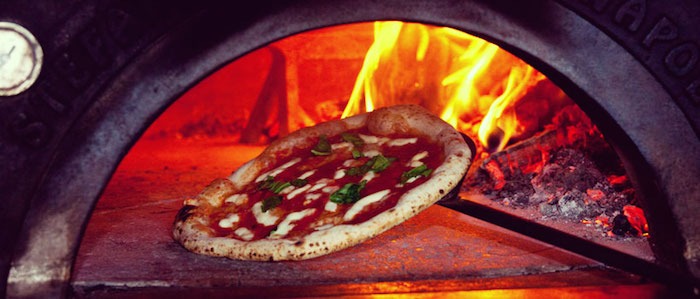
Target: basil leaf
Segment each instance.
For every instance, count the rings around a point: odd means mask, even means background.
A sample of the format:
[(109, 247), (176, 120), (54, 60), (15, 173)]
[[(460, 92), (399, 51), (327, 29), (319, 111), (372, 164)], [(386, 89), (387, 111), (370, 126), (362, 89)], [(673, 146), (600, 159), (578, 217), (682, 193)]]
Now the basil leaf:
[(301, 187), (307, 184), (308, 182), (307, 180), (303, 179), (295, 179), (290, 182), (291, 185), (297, 187)]
[(380, 155), (375, 156), (370, 159), (361, 166), (357, 167), (352, 167), (347, 170), (345, 174), (352, 176), (358, 176), (363, 175), (369, 171), (373, 171), (376, 173), (380, 172), (384, 170), (390, 166), (392, 162), (396, 160), (394, 157), (388, 158), (380, 154)]
[(259, 190), (268, 190), (274, 193), (279, 193), (287, 187), (291, 185), (293, 185), (289, 182), (274, 181), (274, 178), (271, 176), (267, 176), (266, 179), (258, 183), (257, 188)]
[(368, 172), (371, 168), (371, 166), (367, 164), (364, 164), (364, 165), (357, 167), (352, 167), (347, 170), (346, 169), (346, 174), (350, 176), (359, 176), (363, 175)]
[(384, 170), (391, 165), (391, 163), (397, 158), (387, 158), (380, 154), (380, 155), (375, 156), (370, 160), (371, 162), (371, 170), (375, 172), (380, 172)]
[(359, 184), (357, 183), (349, 183), (345, 185), (340, 189), (333, 193), (330, 197), (330, 201), (336, 203), (344, 204), (357, 202), (361, 197), (360, 192), (365, 186), (367, 182), (366, 180), (362, 180)]
[(352, 152), (352, 156), (354, 159), (358, 159), (359, 158), (364, 157), (364, 154), (358, 150), (357, 149), (353, 149)]
[(291, 184), (290, 182), (275, 182), (271, 188), (270, 189), (273, 193), (277, 194), (279, 193), (287, 187), (292, 185)]
[(349, 133), (342, 133), (341, 136), (344, 141), (352, 143), (355, 147), (360, 148), (363, 146), (364, 146), (364, 141), (357, 135)]
[(405, 184), (411, 178), (420, 176), (427, 177), (432, 173), (432, 170), (428, 168), (425, 164), (423, 164), (403, 173), (401, 176), (401, 184)]
[(267, 212), (268, 210), (276, 208), (282, 201), (282, 196), (276, 195), (265, 198), (262, 202), (261, 208), (262, 212)]
[(326, 135), (321, 135), (318, 142), (315, 147), (311, 150), (312, 154), (319, 156), (330, 155), (331, 153), (331, 146), (327, 139)]
[(274, 177), (270, 176), (267, 176), (265, 179), (257, 184), (257, 189), (259, 190), (263, 190), (270, 189), (270, 188), (274, 182)]

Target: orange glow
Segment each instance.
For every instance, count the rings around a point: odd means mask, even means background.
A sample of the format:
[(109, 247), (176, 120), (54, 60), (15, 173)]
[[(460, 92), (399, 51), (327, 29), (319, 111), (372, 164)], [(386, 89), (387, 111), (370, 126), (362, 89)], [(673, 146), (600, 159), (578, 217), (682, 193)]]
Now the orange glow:
[(635, 228), (640, 236), (647, 236), (649, 230), (647, 221), (645, 217), (644, 212), (641, 208), (635, 206), (629, 205), (623, 206), (623, 214), (627, 217), (630, 224), (633, 228)]
[(377, 107), (389, 106), (401, 103), (410, 103), (422, 105), (461, 131), (478, 138), (484, 147), (490, 151), (502, 150), (511, 138), (523, 131), (514, 106), (529, 90), (545, 77), (527, 64), (491, 43), (457, 30), (420, 24), (393, 21), (374, 23), (374, 41), (367, 52), (361, 69), (356, 80), (348, 103), (343, 112), (342, 118), (360, 113), (371, 111)]

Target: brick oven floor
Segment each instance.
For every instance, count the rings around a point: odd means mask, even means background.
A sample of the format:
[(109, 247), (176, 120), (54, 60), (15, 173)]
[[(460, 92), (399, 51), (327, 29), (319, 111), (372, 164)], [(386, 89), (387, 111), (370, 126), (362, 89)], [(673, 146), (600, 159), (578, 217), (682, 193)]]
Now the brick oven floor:
[(261, 148), (212, 143), (207, 146), (189, 143), (162, 145), (146, 142), (139, 143), (123, 161), (97, 204), (81, 244), (72, 275), (73, 294), (78, 297), (246, 297), (257, 295), (272, 297), (347, 296), (361, 296), (369, 294), (402, 294), (419, 292), (422, 296), (459, 297), (467, 295), (537, 297), (542, 295), (565, 294), (571, 298), (615, 298), (619, 297), (652, 298), (669, 296), (672, 290), (627, 273), (612, 269), (593, 261), (439, 206), (433, 206), (417, 216), (369, 241), (343, 251), (307, 261), (283, 262), (249, 262), (210, 257), (190, 253), (173, 241), (170, 234), (172, 221), (184, 198), (196, 194), (214, 178), (227, 176), (233, 169), (256, 154)]

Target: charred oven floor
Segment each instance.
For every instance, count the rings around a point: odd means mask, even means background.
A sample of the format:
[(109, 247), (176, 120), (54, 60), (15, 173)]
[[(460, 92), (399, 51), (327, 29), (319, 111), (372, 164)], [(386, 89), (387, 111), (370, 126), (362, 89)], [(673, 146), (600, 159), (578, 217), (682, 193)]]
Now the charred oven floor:
[(170, 232), (173, 219), (184, 198), (195, 195), (214, 178), (227, 176), (233, 169), (258, 153), (262, 148), (251, 146), (229, 145), (208, 139), (205, 143), (187, 142), (163, 145), (155, 142), (140, 142), (123, 161), (97, 204), (83, 239), (74, 268), (72, 286), (76, 297), (176, 295), (227, 295), (248, 296), (254, 294), (274, 296), (327, 296), (358, 294), (425, 292), (434, 293), (508, 289), (513, 294), (521, 292), (532, 295), (544, 292), (576, 293), (583, 296), (613, 294), (626, 294), (641, 298), (651, 298), (669, 291), (660, 286), (551, 246), (436, 205), (412, 219), (367, 242), (343, 251), (311, 260), (294, 262), (249, 262), (202, 256), (188, 252), (172, 239)]

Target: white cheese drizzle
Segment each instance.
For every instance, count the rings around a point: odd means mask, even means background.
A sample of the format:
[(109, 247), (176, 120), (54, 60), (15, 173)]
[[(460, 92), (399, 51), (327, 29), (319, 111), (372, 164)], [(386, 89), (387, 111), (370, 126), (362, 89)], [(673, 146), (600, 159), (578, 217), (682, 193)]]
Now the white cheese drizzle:
[[(402, 188), (407, 184), (409, 184), (414, 182), (421, 176), (415, 176), (417, 177), (412, 177), (406, 180), (407, 181), (403, 184), (400, 183), (394, 186), (397, 188)], [(416, 166), (416, 167), (422, 165), (422, 162), (421, 164)]]
[(292, 191), (296, 189), (296, 187), (292, 186), (287, 186), (278, 193), (279, 194), (285, 195), (292, 192)]
[(388, 196), (390, 192), (389, 188), (385, 190), (379, 191), (369, 195), (362, 198), (358, 201), (347, 211), (343, 217), (343, 221), (350, 221), (368, 205), (382, 200)]
[(408, 161), (407, 166), (415, 168), (416, 167), (418, 167), (424, 164), (421, 160), (429, 155), (427, 151), (423, 151), (413, 156), (409, 162)]
[(352, 144), (349, 142), (343, 142), (339, 143), (331, 144), (331, 149), (335, 151), (335, 150), (344, 148), (348, 148), (352, 147)]
[(314, 191), (322, 189), (322, 188), (327, 186), (329, 185), (325, 182), (318, 181), (318, 182), (309, 189), (309, 192), (314, 192)]
[(288, 194), (286, 198), (288, 199), (292, 199), (298, 195), (306, 191), (311, 188), (311, 184), (307, 184), (292, 191)]
[(317, 210), (312, 208), (288, 214), (286, 218), (277, 226), (276, 230), (272, 232), (268, 238), (273, 239), (281, 238), (285, 236), (294, 228), (295, 224), (291, 223), (299, 220), (309, 216), (313, 214)]
[(420, 177), (418, 176), (414, 177), (412, 177), (407, 180), (406, 179), (406, 184), (411, 183), (415, 181)]
[(313, 193), (315, 194), (307, 194), (306, 197), (307, 200), (316, 200), (320, 198), (321, 196), (321, 194), (317, 193)]
[(307, 194), (303, 203), (305, 206), (318, 199), (322, 196), (320, 195), (322, 194), (316, 193), (312, 194)]
[(340, 179), (344, 177), (346, 173), (346, 170), (344, 169), (339, 169), (335, 172), (334, 177), (335, 181), (336, 180)]
[(352, 167), (357, 165), (360, 164), (358, 160), (354, 159), (350, 159), (345, 161), (344, 161), (342, 165), (345, 167)]
[(376, 144), (381, 145), (389, 141), (390, 139), (386, 137), (381, 137), (370, 135), (359, 134), (359, 136), (365, 143)]
[(415, 138), (400, 138), (392, 140), (387, 143), (388, 146), (403, 146), (409, 144), (415, 143), (417, 142), (417, 138), (413, 137)]
[(219, 221), (219, 226), (223, 228), (232, 228), (234, 223), (236, 223), (240, 221), (240, 216), (237, 214), (229, 214), (224, 218)]
[(309, 171), (308, 171), (302, 174), (299, 178), (300, 179), (306, 179), (311, 176), (317, 171), (315, 170), (311, 170)]
[(274, 177), (278, 175), (288, 168), (301, 161), (301, 158), (296, 158), (278, 167), (259, 176), (255, 181), (255, 182), (259, 182), (264, 180), (265, 179), (269, 176), (270, 176)]
[(325, 187), (321, 190), (322, 192), (330, 194), (340, 189), (340, 187), (336, 186), (329, 186)]
[(240, 227), (233, 232), (242, 239), (246, 241), (247, 241), (251, 240), (254, 236), (254, 234), (248, 229), (244, 227)]
[(371, 158), (375, 156), (377, 156), (381, 154), (378, 150), (368, 150), (361, 153), (365, 156)]
[(274, 225), (277, 221), (280, 218), (268, 212), (270, 212), (271, 211), (263, 212), (262, 213), (261, 205), (262, 207), (262, 202), (258, 202), (252, 206), (252, 210), (253, 214), (255, 217), (257, 222), (266, 226)]
[(411, 161), (417, 161), (421, 160), (429, 155), (430, 154), (426, 151), (423, 151), (413, 156), (410, 160)]
[(421, 161), (411, 161), (408, 165), (408, 166), (413, 168), (418, 167), (422, 165), (423, 165), (425, 164)]
[(367, 171), (369, 172), (365, 173), (361, 180), (366, 180), (368, 182), (372, 180), (373, 179), (379, 175), (374, 172), (375, 171)]
[(338, 207), (337, 203), (336, 203), (329, 201), (328, 201), (324, 207), (325, 211), (332, 212), (336, 212)]

